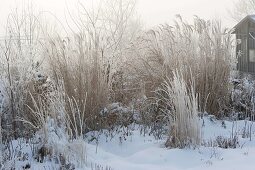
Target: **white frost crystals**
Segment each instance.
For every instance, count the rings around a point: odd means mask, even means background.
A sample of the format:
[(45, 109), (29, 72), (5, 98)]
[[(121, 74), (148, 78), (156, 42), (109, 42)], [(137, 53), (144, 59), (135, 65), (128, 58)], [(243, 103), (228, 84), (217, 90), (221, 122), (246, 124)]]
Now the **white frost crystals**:
[(5, 95), (3, 84), (4, 84), (3, 80), (0, 79), (0, 169), (1, 169), (3, 162), (3, 147), (5, 147), (1, 144), (3, 144), (2, 127), (2, 119), (4, 115), (4, 105), (6, 104), (5, 101), (6, 103), (5, 99), (6, 95), (5, 97), (6, 93)]
[[(2, 131), (1, 124), (2, 126), (1, 122), (2, 112), (3, 108), (2, 110), (3, 106), (2, 108), (3, 102), (4, 98), (3, 100), (3, 95), (0, 87), (0, 169), (2, 166)], [(1, 88), (1, 83), (0, 86)]]
[(169, 123), (169, 137), (166, 143), (166, 147), (178, 147), (182, 148), (188, 145), (193, 144), (195, 145), (200, 144), (200, 128), (198, 114), (198, 106), (197, 95), (195, 94), (194, 85), (193, 83), (190, 83), (190, 86), (185, 82), (183, 74), (177, 71), (173, 71), (173, 78), (168, 80), (164, 82), (162, 90), (163, 94), (161, 95), (162, 99), (167, 105), (167, 110), (166, 115), (168, 119)]

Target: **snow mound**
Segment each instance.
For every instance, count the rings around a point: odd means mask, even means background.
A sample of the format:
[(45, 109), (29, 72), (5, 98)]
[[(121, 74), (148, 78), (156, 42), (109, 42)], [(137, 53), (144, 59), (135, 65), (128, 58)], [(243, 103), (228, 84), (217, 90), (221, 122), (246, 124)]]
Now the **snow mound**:
[[(252, 127), (252, 139), (250, 142), (250, 138), (242, 138), (245, 128), (252, 124), (252, 122), (246, 121), (238, 121), (234, 122), (228, 121), (219, 121), (208, 116), (203, 119), (201, 125), (203, 124), (202, 131), (202, 137), (206, 142), (215, 141), (220, 136), (224, 138), (231, 138), (232, 134), (239, 138), (239, 146), (235, 149), (226, 149), (215, 146), (202, 146), (193, 148), (179, 149), (167, 149), (163, 147), (166, 139), (157, 140), (152, 136), (141, 133), (139, 126), (135, 125), (129, 129), (124, 129), (111, 135), (106, 131), (102, 133), (92, 132), (86, 135), (94, 136), (94, 140), (87, 145), (88, 159), (93, 162), (96, 162), (103, 165), (108, 165), (117, 170), (160, 170), (202, 170), (206, 169), (213, 170), (237, 170), (241, 169), (250, 170), (254, 170), (253, 159), (253, 155), (255, 154), (254, 127)], [(130, 133), (127, 135), (123, 136), (124, 133)]]

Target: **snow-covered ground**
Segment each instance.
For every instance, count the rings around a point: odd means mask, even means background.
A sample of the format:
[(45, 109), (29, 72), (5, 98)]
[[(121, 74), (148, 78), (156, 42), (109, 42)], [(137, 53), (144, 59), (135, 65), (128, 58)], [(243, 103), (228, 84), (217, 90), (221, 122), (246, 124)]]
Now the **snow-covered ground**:
[[(239, 121), (235, 122), (227, 121), (222, 122), (209, 117), (205, 117), (203, 122), (201, 119), (202, 132), (201, 130), (204, 145), (198, 147), (194, 147), (182, 149), (168, 149), (164, 147), (165, 138), (157, 140), (151, 135), (144, 133), (138, 125), (132, 125), (128, 128), (119, 128), (118, 131), (110, 132), (106, 130), (100, 133), (98, 132), (91, 132), (86, 135), (86, 157), (87, 167), (79, 168), (76, 165), (76, 169), (90, 169), (96, 165), (103, 167), (99, 170), (202, 170), (206, 169), (213, 170), (241, 170), (254, 170), (255, 142), (255, 126), (250, 129), (252, 129), (251, 142), (249, 134), (246, 138), (241, 138), (244, 133), (245, 121)], [(15, 162), (17, 169), (21, 169), (28, 163), (30, 163), (32, 169), (38, 170), (43, 169), (58, 169), (57, 166), (53, 166), (50, 162), (40, 163), (36, 162), (31, 156), (31, 151), (25, 156), (29, 158), (22, 163), (22, 159)], [(212, 144), (218, 136), (229, 138), (236, 135), (238, 136), (238, 147), (234, 149), (231, 148), (225, 149), (217, 147)], [(252, 125), (252, 122), (246, 121), (246, 132), (248, 134), (250, 125)], [(13, 141), (13, 146), (17, 146), (22, 147), (22, 142)], [(25, 145), (23, 149), (27, 151), (31, 149), (31, 145)], [(82, 145), (78, 144), (76, 148), (76, 152), (80, 150)], [(66, 143), (60, 141), (58, 143)]]
[[(87, 152), (89, 160), (96, 162), (102, 165), (108, 165), (117, 170), (193, 170), (202, 170), (207, 169), (216, 170), (238, 170), (242, 169), (247, 170), (254, 170), (255, 142), (254, 127), (252, 131), (252, 141), (248, 138), (242, 138), (243, 130), (245, 126), (245, 121), (231, 122), (225, 121), (225, 128), (221, 121), (216, 120), (212, 121), (207, 116), (204, 120), (204, 125), (202, 129), (202, 138), (209, 143), (216, 140), (217, 136), (223, 136), (227, 138), (230, 138), (232, 134), (238, 133), (239, 143), (239, 147), (235, 149), (226, 149), (210, 146), (203, 146), (195, 148), (177, 149), (166, 149), (164, 146), (165, 139), (157, 140), (152, 136), (146, 135), (141, 135), (139, 130), (133, 130), (131, 135), (125, 138), (126, 140), (120, 140), (121, 135), (117, 135), (110, 140), (105, 135), (101, 135), (98, 140), (98, 142), (93, 142), (93, 144), (87, 144)], [(247, 126), (251, 124), (251, 122), (247, 122)]]

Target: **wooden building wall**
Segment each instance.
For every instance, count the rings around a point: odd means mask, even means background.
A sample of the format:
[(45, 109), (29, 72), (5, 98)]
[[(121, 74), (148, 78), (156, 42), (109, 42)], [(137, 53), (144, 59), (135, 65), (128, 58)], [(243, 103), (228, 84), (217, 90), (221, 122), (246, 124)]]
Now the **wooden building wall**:
[[(250, 62), (249, 57), (249, 50), (251, 49), (255, 49), (255, 40), (249, 34), (250, 32), (254, 32), (255, 33), (255, 23), (251, 22), (248, 20), (244, 22), (240, 25), (236, 31), (236, 38), (241, 40), (241, 44), (237, 45), (236, 50), (237, 55), (240, 51), (242, 55), (238, 56), (238, 61), (237, 68), (239, 71), (246, 72), (255, 73), (255, 62)], [(255, 38), (255, 34), (254, 35)]]
[[(255, 49), (255, 38), (254, 40), (255, 36), (255, 25), (252, 21), (249, 25), (249, 33), (250, 33), (254, 36), (250, 36), (249, 34), (248, 50), (247, 52), (249, 52), (249, 49)], [(255, 73), (255, 62), (248, 62), (248, 70), (249, 68), (248, 72), (250, 72)], [(250, 57), (249, 55), (248, 57)]]
[(238, 44), (236, 48), (236, 52), (237, 54), (241, 53), (241, 55), (238, 55), (238, 62), (237, 67), (239, 71), (248, 72), (248, 64), (247, 47), (247, 36), (248, 28), (248, 24), (249, 23), (245, 22), (236, 30), (236, 38), (241, 40), (241, 44)]

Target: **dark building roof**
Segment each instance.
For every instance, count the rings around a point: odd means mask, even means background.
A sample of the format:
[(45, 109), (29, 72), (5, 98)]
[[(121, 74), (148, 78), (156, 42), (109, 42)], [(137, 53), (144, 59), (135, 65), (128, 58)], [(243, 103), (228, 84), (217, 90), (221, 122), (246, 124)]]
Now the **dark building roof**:
[[(255, 15), (247, 15), (246, 17), (241, 20), (238, 24), (234, 26), (234, 29), (237, 30), (244, 22), (249, 21), (253, 22), (255, 25)], [(236, 32), (237, 31), (232, 32), (235, 34)]]

